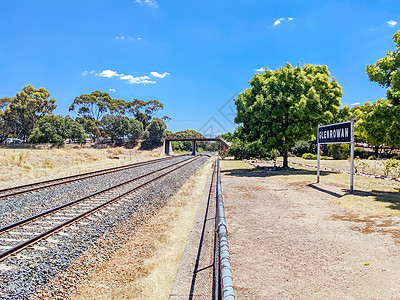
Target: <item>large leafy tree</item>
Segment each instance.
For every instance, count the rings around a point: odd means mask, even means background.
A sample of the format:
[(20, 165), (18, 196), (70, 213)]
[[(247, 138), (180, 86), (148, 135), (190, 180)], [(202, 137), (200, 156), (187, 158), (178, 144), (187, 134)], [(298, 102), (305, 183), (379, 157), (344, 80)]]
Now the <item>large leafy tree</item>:
[(123, 140), (124, 136), (128, 135), (129, 127), (129, 119), (126, 117), (118, 115), (105, 115), (102, 119), (101, 123), (105, 134), (111, 138), (111, 142), (114, 142), (116, 140)]
[(128, 136), (131, 141), (135, 141), (142, 138), (144, 133), (143, 123), (135, 119), (129, 119), (129, 125)]
[(17, 93), (15, 97), (9, 99), (9, 104), (4, 112), (14, 134), (24, 139), (28, 138), (33, 129), (36, 125), (37, 121), (43, 116), (52, 112), (56, 107), (54, 98), (49, 99), (50, 93), (43, 88), (35, 89), (30, 85), (23, 87), (21, 92)]
[(392, 148), (396, 148), (400, 147), (400, 119), (399, 110), (390, 103), (390, 100), (384, 99), (380, 99), (372, 104), (368, 102), (354, 111), (357, 121), (355, 125), (355, 134), (362, 139), (371, 145), (373, 145), (375, 149), (375, 155), (377, 156), (381, 147), (384, 146)]
[(34, 143), (53, 143), (59, 145), (63, 145), (66, 139), (70, 139), (75, 140), (80, 144), (85, 143), (86, 138), (84, 134), (84, 130), (82, 126), (77, 122), (72, 120), (70, 116), (63, 117), (52, 114), (47, 114), (49, 115), (44, 116), (38, 121), (36, 126), (29, 137), (29, 140)]
[(299, 140), (310, 140), (316, 133), (318, 124), (329, 124), (338, 115), (342, 93), (341, 88), (335, 79), (330, 76), (327, 66), (307, 64), (293, 68), (288, 62), (285, 67), (275, 70), (266, 69), (265, 73), (257, 73), (249, 82), (251, 87), (241, 93), (235, 101), (237, 112), (235, 122), (239, 124), (235, 134), (242, 141), (261, 145), (267, 151), (274, 149), (280, 150), (284, 158), (284, 167), (288, 167), (288, 150)]
[(370, 80), (376, 82), (383, 87), (388, 88), (387, 93), (387, 99), (391, 100), (393, 105), (400, 105), (400, 30), (393, 35), (393, 39), (396, 45), (396, 50), (387, 52), (386, 56), (378, 60), (375, 64), (367, 65), (366, 70)]
[(160, 144), (164, 136), (164, 133), (166, 129), (166, 125), (163, 120), (162, 120), (158, 118), (154, 118), (146, 128), (147, 141), (154, 145)]

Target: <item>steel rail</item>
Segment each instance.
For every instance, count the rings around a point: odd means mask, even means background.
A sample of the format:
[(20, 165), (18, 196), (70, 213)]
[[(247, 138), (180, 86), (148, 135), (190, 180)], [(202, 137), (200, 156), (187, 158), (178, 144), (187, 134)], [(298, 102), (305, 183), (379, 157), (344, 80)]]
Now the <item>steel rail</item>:
[[(78, 203), (101, 194), (119, 187), (126, 184), (136, 181), (145, 177), (173, 166), (174, 165), (170, 165), (148, 173), (134, 178), (123, 182), (113, 186), (83, 197), (64, 204), (58, 206), (50, 209), (43, 212), (10, 224), (0, 228), (0, 234), (1, 234), (18, 226), (22, 225), (39, 218), (64, 208)], [(188, 159), (181, 161), (175, 164), (190, 160), (192, 158), (188, 158)]]
[[(140, 162), (123, 166), (121, 166), (100, 170), (79, 174), (58, 178), (24, 185), (12, 187), (0, 190), (0, 199), (3, 199), (19, 195), (52, 187), (65, 184), (74, 182), (112, 173), (142, 166), (156, 163), (161, 161), (168, 160), (172, 159), (172, 157), (167, 157), (165, 158), (161, 158), (148, 161)], [(14, 192), (12, 193), (6, 193), (7, 192), (20, 189), (29, 188), (29, 187), (33, 187), (32, 188)], [(50, 184), (43, 186), (40, 185), (50, 183)], [(56, 182), (60, 180), (62, 182)], [(7, 194), (1, 194), (5, 193)]]
[[(60, 224), (21, 243), (1, 253), (0, 254), (0, 261), (17, 252), (22, 250), (27, 247), (52, 234), (64, 227), (81, 219), (97, 211), (102, 208), (115, 202), (121, 198), (126, 196), (151, 183), (179, 169), (183, 167), (192, 162), (196, 161), (200, 157), (196, 157), (185, 160), (187, 162), (183, 164), (142, 184), (129, 191), (128, 191), (101, 204), (66, 221)], [(154, 174), (155, 172), (147, 174)], [(181, 162), (176, 163), (180, 164)]]

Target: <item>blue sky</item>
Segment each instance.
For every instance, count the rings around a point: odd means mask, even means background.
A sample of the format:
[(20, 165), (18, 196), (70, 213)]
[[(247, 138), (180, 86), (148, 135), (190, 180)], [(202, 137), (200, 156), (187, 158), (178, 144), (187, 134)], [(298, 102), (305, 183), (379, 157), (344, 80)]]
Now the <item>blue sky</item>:
[(228, 0), (214, 1), (112, 0), (0, 0), (2, 13), (0, 20), (0, 97), (13, 96), (27, 84), (46, 88), (56, 100), (57, 108), (54, 113), (75, 115), (67, 111), (76, 96), (96, 90), (109, 92), (112, 97), (129, 101), (136, 98), (146, 101), (156, 99), (165, 104), (165, 108), (158, 116), (167, 115), (173, 119), (167, 123), (169, 130), (176, 131), (186, 129), (200, 130), (206, 134), (218, 134), (226, 130), (233, 131), (234, 104), (231, 99), (248, 87), (248, 82), (258, 69), (267, 66), (271, 69), (279, 68), (289, 62), (293, 65), (309, 63), (314, 64), (326, 64), (343, 89), (342, 104), (363, 103), (385, 97), (385, 90), (369, 80), (365, 72), (365, 66), (375, 62), (390, 50), (394, 50), (392, 35), (400, 29), (400, 0), (356, 1), (263, 1), (259, 0), (243, 1)]

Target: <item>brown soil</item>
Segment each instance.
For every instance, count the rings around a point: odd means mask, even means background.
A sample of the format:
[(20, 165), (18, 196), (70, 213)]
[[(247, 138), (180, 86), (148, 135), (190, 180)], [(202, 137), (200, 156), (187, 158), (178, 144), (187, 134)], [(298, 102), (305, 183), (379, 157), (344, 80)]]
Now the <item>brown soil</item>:
[(369, 216), (347, 211), (332, 201), (345, 195), (348, 186), (328, 181), (315, 184), (305, 181), (293, 182), (267, 172), (223, 172), (222, 185), (229, 235), (229, 242), (235, 294), (236, 299), (400, 299), (400, 269), (398, 265), (400, 258), (400, 216)]

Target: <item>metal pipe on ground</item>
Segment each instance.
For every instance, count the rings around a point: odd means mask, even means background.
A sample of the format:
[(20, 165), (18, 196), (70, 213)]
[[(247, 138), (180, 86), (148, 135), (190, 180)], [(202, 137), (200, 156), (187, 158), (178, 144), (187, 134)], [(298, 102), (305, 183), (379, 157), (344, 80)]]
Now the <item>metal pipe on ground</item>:
[(220, 252), (215, 254), (219, 256), (219, 276), (213, 280), (219, 280), (221, 289), (220, 294), (221, 299), (228, 300), (234, 300), (234, 296), (232, 274), (230, 262), (228, 243), (228, 235), (224, 212), (223, 203), (221, 184), (221, 177), (220, 170), (219, 157), (218, 157), (217, 180), (217, 214), (216, 231), (218, 238), (218, 246), (216, 249), (216, 251)]

